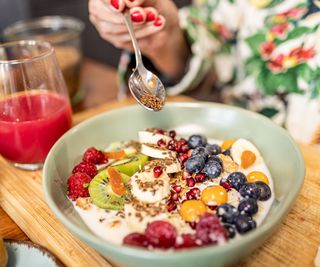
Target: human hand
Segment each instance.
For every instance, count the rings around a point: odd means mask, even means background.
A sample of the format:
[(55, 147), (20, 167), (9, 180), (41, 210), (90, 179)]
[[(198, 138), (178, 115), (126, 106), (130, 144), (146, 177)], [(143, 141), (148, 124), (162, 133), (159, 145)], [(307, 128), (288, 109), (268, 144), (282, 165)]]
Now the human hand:
[(188, 49), (181, 30), (179, 26), (178, 11), (173, 1), (166, 0), (89, 0), (89, 13), (91, 21), (95, 26), (102, 38), (119, 48), (132, 50), (131, 40), (126, 27), (122, 12), (130, 12), (139, 46), (143, 54), (150, 58), (159, 70), (170, 76), (178, 76), (184, 68), (185, 58), (187, 59)]

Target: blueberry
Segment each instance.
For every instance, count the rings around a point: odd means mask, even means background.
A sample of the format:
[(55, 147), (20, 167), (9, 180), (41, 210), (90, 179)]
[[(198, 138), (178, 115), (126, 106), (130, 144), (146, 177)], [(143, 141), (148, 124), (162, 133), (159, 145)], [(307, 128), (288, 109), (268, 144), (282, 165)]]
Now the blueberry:
[(228, 238), (230, 239), (234, 238), (236, 234), (236, 230), (234, 226), (230, 224), (225, 224), (223, 225), (225, 229), (226, 229), (228, 234)]
[(247, 181), (246, 177), (243, 173), (239, 172), (233, 172), (227, 177), (227, 181), (231, 186), (232, 187), (238, 191), (245, 183)]
[(249, 215), (253, 215), (257, 213), (258, 209), (257, 201), (255, 199), (249, 198), (248, 198), (241, 200), (241, 201), (238, 206), (238, 211), (242, 214), (246, 213), (247, 214)]
[(229, 204), (221, 204), (223, 205), (218, 206), (216, 212), (217, 212), (217, 216), (221, 219), (222, 222), (232, 224), (235, 222), (235, 218), (239, 215), (237, 208)]
[(207, 143), (207, 141), (206, 137), (205, 137), (201, 135), (193, 135), (189, 137), (188, 142), (189, 147), (193, 149), (199, 146), (203, 146), (205, 147)]
[(260, 190), (260, 194), (259, 199), (260, 201), (264, 201), (268, 200), (271, 196), (271, 190), (269, 186), (265, 183), (261, 181), (259, 181), (255, 182), (255, 183)]
[(208, 158), (206, 163), (213, 162), (214, 161), (219, 162), (222, 167), (223, 163), (221, 159), (217, 156), (215, 155), (213, 155), (209, 157)]
[(252, 229), (256, 228), (256, 222), (249, 216), (245, 214), (241, 214), (236, 218), (235, 222), (235, 226), (238, 232), (241, 234), (245, 233), (252, 230)]
[(247, 182), (240, 188), (239, 192), (242, 197), (248, 198), (252, 198), (256, 200), (260, 197), (260, 189), (255, 183), (251, 183)]
[(203, 157), (199, 156), (192, 156), (186, 161), (185, 166), (187, 172), (192, 173), (197, 173), (201, 172), (201, 171), (205, 165), (205, 159)]
[(217, 161), (209, 161), (211, 162), (207, 162), (204, 167), (204, 173), (210, 178), (215, 178), (219, 177), (222, 171), (222, 167), (220, 163)]
[(206, 149), (205, 147), (201, 146), (197, 147), (192, 151), (192, 156), (200, 156), (205, 158), (205, 159), (207, 158), (209, 154)]
[(231, 150), (229, 149), (225, 150), (221, 153), (227, 156), (231, 156)]
[(220, 154), (222, 150), (221, 149), (219, 145), (215, 144), (207, 144), (205, 148), (206, 148), (206, 149), (210, 155), (216, 155)]

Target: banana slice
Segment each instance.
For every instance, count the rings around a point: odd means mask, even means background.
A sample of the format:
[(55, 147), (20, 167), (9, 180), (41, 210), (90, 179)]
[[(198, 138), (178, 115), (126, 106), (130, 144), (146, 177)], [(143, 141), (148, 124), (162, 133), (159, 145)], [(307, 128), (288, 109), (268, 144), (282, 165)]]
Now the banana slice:
[(256, 157), (256, 159), (255, 164), (261, 161), (262, 158), (261, 157), (260, 153), (256, 147), (249, 141), (245, 139), (238, 139), (232, 146), (231, 151), (231, 155), (234, 161), (240, 166), (241, 166), (241, 157), (243, 152), (246, 151), (250, 151), (254, 153)]
[(156, 166), (160, 166), (164, 169), (162, 170), (167, 173), (167, 174), (180, 172), (181, 170), (181, 165), (178, 161), (177, 159), (171, 159), (167, 158), (169, 159), (162, 159), (149, 161), (144, 167), (144, 170), (147, 171), (147, 170), (151, 170)]
[(146, 228), (148, 223), (158, 220), (165, 220), (168, 216), (167, 207), (165, 201), (155, 203), (151, 205), (148, 203), (141, 202), (133, 198), (130, 203), (125, 204), (124, 209), (126, 222), (129, 229), (134, 232), (138, 232), (143, 233)]
[(172, 138), (166, 135), (155, 133), (148, 131), (139, 131), (138, 135), (139, 137), (139, 141), (140, 143), (144, 143), (157, 144), (157, 142), (161, 139), (165, 141), (166, 143), (167, 144)]
[(176, 152), (172, 151), (162, 147), (156, 146), (158, 145), (151, 144), (147, 143), (149, 144), (142, 144), (141, 147), (141, 153), (142, 153), (150, 157), (155, 158), (163, 159), (168, 158), (176, 158)]
[(161, 201), (166, 198), (170, 195), (170, 179), (168, 175), (164, 172), (157, 178), (155, 178), (152, 170), (148, 170), (143, 172), (138, 172), (132, 176), (130, 182), (132, 195), (138, 200), (143, 202), (152, 203)]

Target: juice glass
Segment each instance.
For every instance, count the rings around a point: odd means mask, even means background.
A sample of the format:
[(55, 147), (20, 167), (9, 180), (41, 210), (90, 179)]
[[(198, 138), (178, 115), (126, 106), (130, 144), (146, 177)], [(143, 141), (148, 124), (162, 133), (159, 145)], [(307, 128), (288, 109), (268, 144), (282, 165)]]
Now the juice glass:
[(67, 88), (57, 61), (54, 50), (49, 43), (41, 41), (30, 40), (7, 43), (0, 45), (0, 154), (6, 159), (11, 162), (17, 167), (28, 170), (33, 170), (40, 169), (50, 149), (60, 136), (70, 128), (72, 123), (71, 114), (71, 108)]

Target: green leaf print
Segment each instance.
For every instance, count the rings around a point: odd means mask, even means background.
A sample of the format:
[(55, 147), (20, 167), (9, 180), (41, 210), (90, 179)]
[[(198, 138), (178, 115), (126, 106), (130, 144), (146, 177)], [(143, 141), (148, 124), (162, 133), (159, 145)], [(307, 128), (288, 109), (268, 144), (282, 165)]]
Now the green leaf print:
[(264, 93), (268, 95), (273, 95), (278, 92), (291, 92), (300, 93), (300, 92), (297, 81), (297, 77), (296, 72), (291, 69), (283, 73), (279, 73), (275, 74), (270, 71), (265, 67), (257, 77), (257, 84), (259, 88), (261, 88)]
[(258, 112), (261, 114), (269, 118), (271, 118), (279, 112), (278, 110), (272, 107), (265, 107), (267, 108), (263, 108)]
[(310, 28), (303, 26), (298, 26), (296, 27), (295, 27), (289, 32), (287, 37), (285, 41), (292, 39), (298, 38), (299, 37), (303, 35), (304, 34), (311, 33), (315, 31), (315, 29)]
[(266, 41), (266, 38), (264, 33), (258, 33), (254, 35), (247, 38), (246, 41), (249, 46), (251, 49), (253, 53), (253, 54), (260, 55), (259, 47), (261, 44), (262, 43)]
[(270, 4), (266, 6), (266, 8), (270, 8), (274, 7), (279, 4), (283, 2), (283, 0), (273, 0)]
[(265, 63), (262, 61), (260, 57), (256, 56), (257, 57), (252, 57), (247, 60), (245, 66), (246, 66), (246, 70), (248, 74), (252, 74), (254, 75), (259, 73)]

